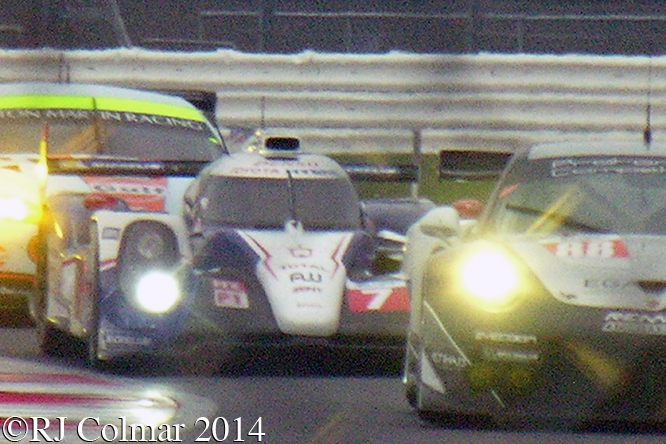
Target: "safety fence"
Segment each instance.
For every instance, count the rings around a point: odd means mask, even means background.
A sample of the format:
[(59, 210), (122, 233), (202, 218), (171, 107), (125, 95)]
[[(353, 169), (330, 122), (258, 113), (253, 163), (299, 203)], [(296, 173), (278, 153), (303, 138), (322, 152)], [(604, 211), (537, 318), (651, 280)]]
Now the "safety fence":
[(9, 50), (0, 52), (0, 81), (92, 82), (171, 91), (204, 91), (217, 94), (215, 120), (227, 134), (236, 128), (282, 128), (301, 137), (310, 150), (329, 152), (408, 152), (416, 147), (426, 153), (449, 147), (509, 149), (542, 141), (612, 137), (625, 139), (640, 138), (646, 122), (647, 103), (651, 105), (651, 122), (655, 140), (666, 137), (666, 57), (629, 56), (473, 55), (422, 55), (395, 52), (378, 55), (358, 55), (305, 52), (294, 55), (249, 54), (231, 50), (207, 52), (167, 52), (138, 49), (119, 49), (96, 51), (62, 51), (45, 49), (31, 51)]

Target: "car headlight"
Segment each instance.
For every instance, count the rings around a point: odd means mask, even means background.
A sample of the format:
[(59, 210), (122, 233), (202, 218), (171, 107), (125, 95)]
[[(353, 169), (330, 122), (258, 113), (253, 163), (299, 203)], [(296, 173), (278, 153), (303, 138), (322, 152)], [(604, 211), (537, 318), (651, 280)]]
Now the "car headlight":
[(464, 291), (484, 305), (495, 307), (501, 307), (507, 305), (511, 295), (516, 293), (519, 283), (519, 276), (515, 265), (509, 257), (500, 250), (489, 248), (480, 251), (476, 251), (464, 260), (459, 269), (461, 285)]
[(463, 298), (484, 310), (490, 312), (504, 312), (513, 309), (524, 297), (528, 291), (528, 283), (533, 280), (527, 277), (525, 267), (515, 257), (500, 247), (487, 243), (482, 243), (465, 252), (452, 270), (452, 276), (456, 292)]
[(123, 233), (118, 260), (118, 283), (127, 301), (133, 306), (145, 312), (157, 314), (165, 313), (173, 309), (181, 299), (179, 281), (175, 274), (180, 260), (180, 254), (176, 237), (172, 230), (162, 223), (155, 221), (137, 221), (128, 226)]
[(179, 285), (177, 279), (171, 274), (159, 271), (153, 271), (145, 273), (137, 279), (134, 296), (137, 304), (142, 310), (152, 313), (159, 314), (168, 312), (176, 306), (181, 298)]
[(8, 219), (16, 221), (31, 222), (37, 222), (41, 216), (40, 207), (37, 205), (30, 203), (18, 198), (0, 198), (0, 218)]

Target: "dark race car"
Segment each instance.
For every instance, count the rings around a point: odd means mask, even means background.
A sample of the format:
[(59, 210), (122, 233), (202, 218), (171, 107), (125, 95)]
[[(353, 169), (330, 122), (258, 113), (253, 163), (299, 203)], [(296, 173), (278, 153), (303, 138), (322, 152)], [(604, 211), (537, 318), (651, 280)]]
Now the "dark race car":
[[(440, 207), (415, 224), (407, 248), (427, 255), (407, 272), (419, 284), (411, 287), (412, 310), (408, 336), (405, 381), (408, 399), (423, 416), (452, 415), (482, 415), (489, 418), (540, 417), (546, 419), (562, 419), (573, 424), (597, 420), (664, 421), (666, 393), (666, 266), (666, 146), (599, 141), (539, 145), (516, 153), (505, 170), (477, 223), (462, 232), (455, 211)], [(418, 249), (426, 244), (419, 237), (430, 236), (434, 249)]]

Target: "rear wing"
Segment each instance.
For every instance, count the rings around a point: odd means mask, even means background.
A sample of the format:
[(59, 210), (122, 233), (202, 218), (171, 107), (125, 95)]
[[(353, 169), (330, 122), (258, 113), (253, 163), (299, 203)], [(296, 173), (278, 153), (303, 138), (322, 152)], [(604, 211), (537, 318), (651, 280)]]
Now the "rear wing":
[(126, 158), (95, 157), (88, 155), (49, 156), (48, 152), (49, 138), (49, 128), (46, 121), (42, 126), (42, 131), (39, 148), (40, 180), (45, 181), (47, 175), (111, 176), (129, 176), (158, 177), (171, 176), (194, 177), (206, 166), (210, 163), (209, 161), (179, 160), (145, 160)]
[(191, 90), (153, 89), (152, 91), (163, 94), (167, 94), (180, 97), (188, 101), (198, 109), (209, 117), (214, 117), (217, 100), (217, 94), (211, 91), (197, 90)]
[(447, 150), (442, 150), (439, 154), (439, 179), (469, 180), (475, 180), (498, 179), (512, 155), (512, 152), (498, 151)]
[(392, 182), (408, 182), (413, 183), (419, 181), (419, 166), (410, 164), (400, 165), (386, 165), (364, 164), (340, 164), (353, 181), (369, 181)]
[[(345, 171), (352, 181), (406, 182), (415, 183), (419, 178), (419, 167), (413, 164), (397, 165), (387, 165), (364, 163), (345, 163), (337, 162)], [(301, 141), (298, 137), (291, 135), (274, 134), (269, 131), (259, 130), (252, 135), (244, 145), (244, 149), (250, 151), (258, 151), (267, 157), (296, 158), (301, 151)]]
[(46, 157), (46, 166), (49, 175), (108, 176), (127, 176), (160, 177), (170, 176), (195, 177), (210, 162), (206, 161), (146, 161), (131, 159), (78, 158)]

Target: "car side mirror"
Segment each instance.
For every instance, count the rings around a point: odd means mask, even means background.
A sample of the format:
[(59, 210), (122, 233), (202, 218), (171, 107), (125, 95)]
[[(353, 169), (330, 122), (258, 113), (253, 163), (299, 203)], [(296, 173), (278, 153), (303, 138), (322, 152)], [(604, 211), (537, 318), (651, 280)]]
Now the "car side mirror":
[(421, 232), (427, 236), (443, 238), (460, 235), (460, 226), (459, 215), (455, 208), (451, 206), (440, 206), (428, 211), (420, 220), (416, 222), (416, 225)]
[(466, 199), (454, 202), (453, 206), (458, 213), (461, 219), (476, 219), (481, 213), (483, 209), (483, 205), (480, 201), (472, 199)]

